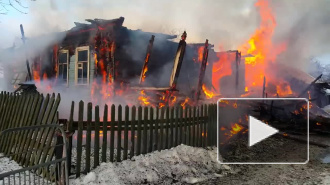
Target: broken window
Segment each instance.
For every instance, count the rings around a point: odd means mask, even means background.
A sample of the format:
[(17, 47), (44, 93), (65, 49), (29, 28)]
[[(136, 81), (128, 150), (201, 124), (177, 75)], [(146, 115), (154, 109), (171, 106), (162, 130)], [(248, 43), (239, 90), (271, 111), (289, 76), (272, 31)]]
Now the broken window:
[(84, 85), (89, 83), (89, 48), (88, 46), (86, 47), (81, 47), (77, 48), (76, 53), (76, 61), (77, 59), (76, 66), (76, 83), (79, 85)]
[(68, 72), (69, 58), (69, 54), (67, 50), (62, 50), (61, 52), (60, 50), (58, 65), (58, 79), (62, 82), (66, 84), (68, 83)]

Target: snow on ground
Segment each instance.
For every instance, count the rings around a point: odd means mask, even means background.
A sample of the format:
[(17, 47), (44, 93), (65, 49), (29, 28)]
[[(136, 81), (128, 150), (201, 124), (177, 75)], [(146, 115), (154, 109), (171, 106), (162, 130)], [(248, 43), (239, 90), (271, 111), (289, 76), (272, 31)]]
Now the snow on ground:
[(136, 156), (131, 159), (133, 160), (128, 160), (118, 163), (103, 163), (91, 172), (86, 175), (74, 180), (70, 180), (70, 184), (76, 185), (85, 184), (140, 184), (144, 183), (155, 184), (196, 183), (220, 177), (232, 172), (228, 165), (222, 165), (217, 162), (217, 148), (211, 148), (208, 150), (201, 148), (197, 148), (184, 145), (179, 145), (177, 147), (159, 152), (157, 151), (149, 154)]
[[(84, 172), (86, 164), (86, 150), (85, 146), (82, 147), (81, 158), (81, 172)], [(75, 169), (74, 168), (76, 167), (77, 155), (77, 149), (76, 147), (72, 149), (72, 172), (75, 173)], [(93, 168), (94, 164), (94, 148), (91, 148), (90, 155), (90, 167)], [(107, 148), (106, 153), (106, 161), (109, 162), (110, 162), (110, 150), (111, 149)], [(117, 157), (117, 149), (114, 149), (114, 161), (116, 161)], [(100, 149), (99, 152), (99, 159), (101, 162), (102, 158), (102, 149)], [(123, 150), (121, 150), (121, 160), (123, 160)], [(128, 150), (128, 159), (130, 156), (130, 150)]]
[[(47, 182), (48, 181), (41, 177), (40, 177), (29, 171), (24, 171), (19, 174), (15, 174), (15, 177), (11, 175), (9, 180), (8, 177), (4, 178), (4, 181), (0, 180), (0, 185), (19, 184), (39, 184), (41, 183), (46, 184)], [(0, 174), (1, 174), (12, 171), (17, 170), (22, 168), (19, 164), (4, 155), (5, 154), (0, 153)]]
[(10, 159), (6, 157), (4, 157), (4, 154), (0, 153), (0, 174), (11, 171), (19, 169), (23, 168), (13, 160)]

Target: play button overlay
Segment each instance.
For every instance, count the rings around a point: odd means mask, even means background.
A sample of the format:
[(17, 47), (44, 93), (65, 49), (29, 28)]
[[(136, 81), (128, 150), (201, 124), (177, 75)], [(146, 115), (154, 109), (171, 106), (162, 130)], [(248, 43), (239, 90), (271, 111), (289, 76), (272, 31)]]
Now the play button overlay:
[(249, 116), (249, 145), (250, 147), (267, 138), (279, 132), (280, 131), (260, 121), (252, 116)]
[[(225, 164), (306, 164), (309, 159), (309, 110), (312, 106), (308, 100), (304, 98), (222, 98), (217, 103), (217, 134), (218, 162)], [(296, 137), (299, 137), (299, 140), (295, 139)]]

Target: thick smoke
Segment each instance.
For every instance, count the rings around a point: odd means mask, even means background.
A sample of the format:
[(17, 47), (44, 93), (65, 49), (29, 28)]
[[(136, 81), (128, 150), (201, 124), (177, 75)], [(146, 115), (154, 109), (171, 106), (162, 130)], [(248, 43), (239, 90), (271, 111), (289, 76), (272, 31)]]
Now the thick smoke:
[[(25, 35), (30, 38), (45, 35), (27, 42), (27, 49), (22, 48), (14, 53), (1, 52), (0, 59), (3, 69), (9, 63), (20, 61), (24, 64), (26, 57), (32, 57), (44, 49), (49, 44), (63, 39), (63, 35), (54, 34), (50, 37), (49, 33), (68, 30), (74, 26), (73, 22), (84, 22), (84, 19), (91, 18), (113, 19), (121, 16), (125, 17), (124, 26), (133, 29), (140, 29), (151, 32), (159, 32), (178, 35), (186, 30), (188, 34), (187, 43), (204, 42), (206, 38), (210, 40), (210, 43), (215, 44), (215, 50), (232, 50), (246, 42), (258, 27), (260, 19), (258, 9), (254, 6), (255, 0), (234, 0), (230, 1), (222, 0), (193, 0), (170, 1), (166, 0), (138, 0), (132, 1), (128, 0), (112, 1), (101, 0), (97, 1), (83, 0), (75, 0), (69, 1), (59, 0), (29, 2), (29, 11), (27, 15), (21, 15), (17, 13), (1, 17), (0, 30), (0, 48), (9, 48), (14, 42), (17, 48), (22, 44), (20, 37), (19, 24), (23, 23), (25, 30)], [(287, 42), (287, 50), (278, 57), (278, 61), (300, 68), (307, 66), (309, 57), (328, 53), (330, 37), (326, 34), (330, 33), (330, 1), (326, 0), (313, 1), (289, 0), (271, 0), (271, 6), (275, 14), (277, 25), (272, 42), (276, 43)], [(141, 55), (136, 55), (137, 59), (143, 59), (146, 46), (143, 42)], [(165, 81), (169, 79), (164, 76)]]
[(319, 56), (329, 53), (329, 47), (330, 39), (329, 35), (330, 29), (330, 1), (326, 0), (314, 1), (305, 1), (303, 2), (298, 0), (288, 1), (276, 1), (272, 1), (278, 25), (277, 27), (275, 40), (285, 40), (288, 42), (287, 51), (278, 59), (282, 62), (301, 69), (307, 70), (309, 59), (313, 56)]

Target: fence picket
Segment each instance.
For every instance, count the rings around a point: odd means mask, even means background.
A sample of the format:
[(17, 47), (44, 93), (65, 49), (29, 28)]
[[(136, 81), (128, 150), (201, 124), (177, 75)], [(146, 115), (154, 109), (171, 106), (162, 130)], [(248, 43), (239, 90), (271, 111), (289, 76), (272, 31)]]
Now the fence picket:
[(153, 142), (155, 143), (153, 147), (153, 150), (151, 151), (156, 151), (158, 148), (159, 144), (158, 144), (159, 128), (159, 112), (160, 110), (157, 106), (155, 110), (156, 112), (156, 116), (155, 120), (154, 124), (155, 123), (154, 135), (155, 139), (154, 137), (155, 141)]
[(142, 150), (142, 154), (146, 154), (147, 152), (147, 144), (148, 144), (147, 140), (147, 136), (148, 128), (147, 130), (148, 124), (148, 107), (144, 107), (144, 111), (143, 112), (144, 116), (143, 123), (143, 141)]
[(86, 173), (90, 172), (91, 162), (90, 164), (91, 152), (91, 128), (92, 116), (92, 112), (93, 106), (92, 108), (92, 103), (88, 103), (87, 106), (87, 122), (86, 141), (86, 145), (85, 149), (86, 153), (85, 166), (85, 173)]
[(169, 124), (170, 129), (169, 142), (169, 146), (167, 147), (172, 148), (174, 145), (174, 130), (175, 126), (174, 117), (174, 107), (171, 107), (170, 109), (170, 113)]
[(166, 117), (164, 125), (165, 127), (165, 149), (168, 149), (169, 137), (169, 129), (170, 131), (169, 126), (169, 121), (170, 123), (169, 118), (169, 108), (167, 105), (166, 110)]
[(77, 145), (77, 151), (76, 168), (76, 178), (80, 177), (81, 169), (82, 150), (82, 146), (83, 130), (83, 121), (84, 103), (85, 102), (81, 101), (79, 103), (78, 121), (78, 128)]
[(162, 147), (164, 146), (164, 142), (163, 137), (164, 139), (163, 135), (164, 137), (164, 125), (165, 121), (164, 116), (164, 108), (161, 108), (160, 121), (160, 133), (159, 131), (160, 138), (160, 142), (158, 147), (158, 151), (160, 151), (165, 148)]
[(131, 159), (134, 155), (135, 157), (135, 131), (136, 121), (135, 123), (136, 117), (136, 107), (134, 106), (132, 107), (131, 116), (132, 116), (131, 121), (132, 119), (131, 124), (131, 146), (130, 157)]
[[(74, 109), (74, 103), (75, 105), (74, 101), (72, 101), (71, 106), (69, 121), (68, 128), (69, 133), (73, 133), (72, 134), (69, 138), (68, 147), (69, 145), (67, 152), (68, 150), (68, 169), (70, 169), (71, 169), (72, 159), (72, 154), (73, 140), (72, 138), (74, 133), (73, 126)], [(71, 173), (71, 171), (69, 170), (69, 176)]]
[(95, 135), (94, 142), (94, 168), (96, 168), (99, 164), (99, 157), (100, 141), (100, 121), (99, 110), (99, 106), (97, 106), (99, 105), (95, 106), (95, 123), (94, 128), (95, 126), (94, 137)]
[(136, 155), (140, 155), (141, 153), (141, 139), (142, 139), (141, 135), (142, 119), (142, 108), (140, 105), (138, 108), (138, 121), (137, 136), (137, 142)]
[(111, 122), (110, 126), (111, 128), (110, 143), (110, 162), (114, 162), (114, 140), (115, 136), (114, 138), (115, 128), (115, 106), (116, 105), (112, 104), (111, 109), (111, 117), (110, 124)]
[(118, 118), (117, 133), (117, 162), (120, 162), (121, 160), (121, 143), (122, 127), (122, 107), (120, 104), (118, 107)]
[(153, 144), (153, 138), (154, 130), (153, 132), (154, 127), (153, 129), (154, 125), (154, 109), (152, 106), (150, 109), (150, 113), (149, 126), (150, 124), (149, 131), (149, 140), (148, 149), (148, 153), (151, 153), (152, 152)]
[(124, 145), (123, 156), (123, 160), (125, 160), (129, 157), (127, 157), (128, 153), (128, 130), (129, 114), (129, 108), (126, 104), (125, 109), (125, 121), (124, 125), (125, 123), (124, 128)]
[(106, 162), (106, 158), (107, 144), (107, 135), (108, 119), (108, 106), (106, 103), (104, 107), (103, 123), (102, 128), (103, 126), (103, 133), (102, 150), (102, 162)]
[(175, 108), (175, 130), (174, 143), (174, 147), (178, 145), (179, 145), (179, 136), (178, 138), (179, 134), (179, 108), (177, 105)]

